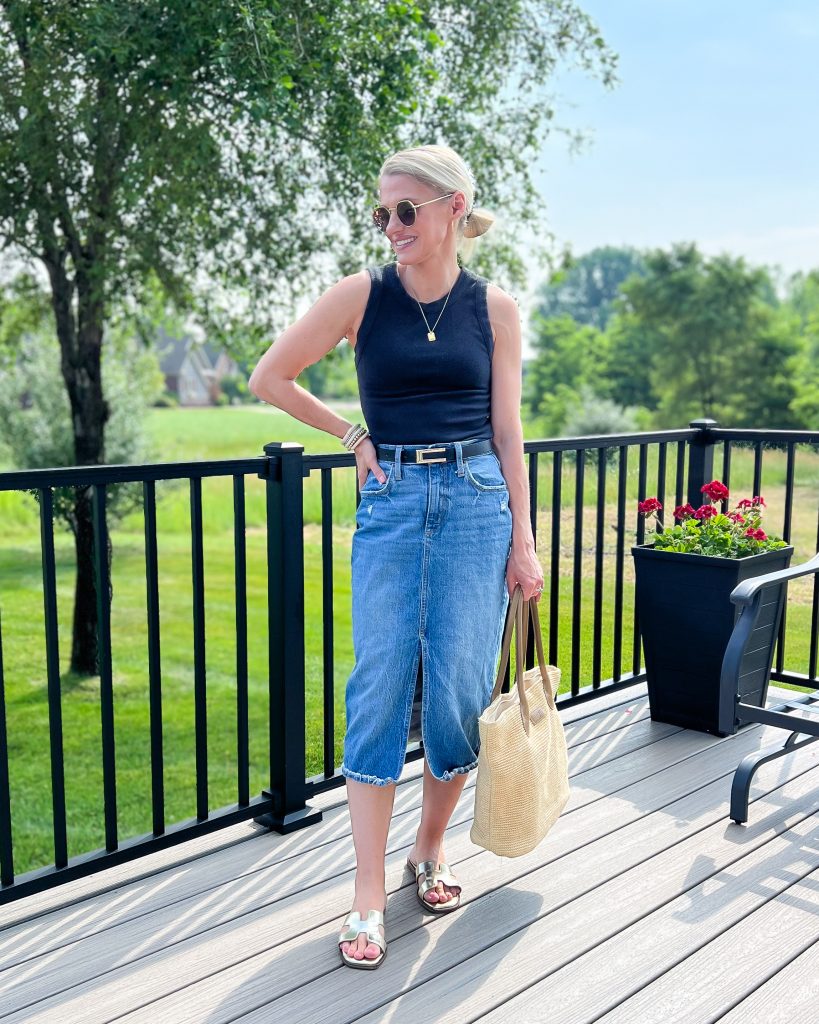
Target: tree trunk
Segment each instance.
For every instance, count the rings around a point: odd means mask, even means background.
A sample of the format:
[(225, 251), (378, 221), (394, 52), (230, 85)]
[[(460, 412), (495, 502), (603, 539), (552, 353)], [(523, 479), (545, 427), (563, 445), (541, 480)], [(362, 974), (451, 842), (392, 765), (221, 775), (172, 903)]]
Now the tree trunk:
[[(52, 287), (52, 299), (61, 354), (61, 368), (70, 402), (74, 440), (74, 463), (77, 467), (104, 463), (104, 432), (109, 413), (102, 391), (101, 354), (103, 331), (103, 303), (90, 286), (88, 278), (79, 274), (76, 284), (69, 279), (62, 261), (48, 266)], [(70, 670), (83, 675), (95, 675), (99, 673), (98, 620), (94, 568), (94, 547), (91, 488), (80, 488), (77, 493), (74, 509), (74, 528), (76, 563), (76, 573), (72, 647)], [(107, 555), (110, 576), (111, 553), (109, 544)]]
[(94, 569), (94, 544), (92, 518), (91, 488), (78, 490), (74, 507), (76, 572), (70, 671), (84, 675), (99, 675), (99, 655), (97, 637), (98, 618)]

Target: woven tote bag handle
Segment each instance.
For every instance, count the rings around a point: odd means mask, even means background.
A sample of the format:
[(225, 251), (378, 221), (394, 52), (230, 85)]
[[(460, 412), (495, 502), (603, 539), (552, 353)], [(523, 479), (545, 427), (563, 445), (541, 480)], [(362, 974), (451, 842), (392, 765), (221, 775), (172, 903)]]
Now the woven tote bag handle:
[(507, 609), (507, 614), (505, 627), (502, 640), (500, 660), (495, 682), (491, 696), (490, 702), (496, 698), (500, 693), (510, 653), (511, 635), (516, 616), (518, 606), (522, 598), (522, 587), (517, 583)]
[[(518, 619), (523, 624), (518, 627), (516, 641), (516, 664), (520, 671), (516, 671), (516, 686), (521, 683), (528, 631), (529, 617), (532, 618), (539, 667), (547, 700), (552, 709), (556, 707), (550, 679), (545, 660), (537, 601), (533, 598), (524, 603), (522, 585), (517, 583), (508, 607), (506, 623), (502, 642), (499, 666), (490, 701), (495, 700), (500, 693), (507, 664), (510, 656), (512, 626)], [(521, 687), (521, 703), (524, 708), (528, 721), (528, 703), (524, 687)], [(529, 607), (525, 620), (521, 614), (525, 603)]]
[(516, 624), (516, 673), (515, 688), (521, 708), (521, 716), (528, 735), (529, 725), (529, 704), (525, 686), (523, 684), (523, 667), (525, 647), (520, 644), (525, 638), (526, 625), (529, 619), (524, 619), (523, 605), (529, 603), (523, 601), (523, 587), (518, 583), (515, 587), (508, 609), (506, 626), (504, 632), (499, 666), (490, 701), (494, 701), (500, 693), (504, 676), (510, 653), (512, 627)]
[(529, 617), (531, 617), (539, 666), (545, 694), (549, 705), (552, 709), (556, 709), (555, 700), (555, 694), (552, 689), (551, 679), (547, 669), (544, 655), (541, 628), (537, 601), (532, 597), (528, 602), (529, 611), (524, 628), (522, 647), (525, 653), (528, 633)]

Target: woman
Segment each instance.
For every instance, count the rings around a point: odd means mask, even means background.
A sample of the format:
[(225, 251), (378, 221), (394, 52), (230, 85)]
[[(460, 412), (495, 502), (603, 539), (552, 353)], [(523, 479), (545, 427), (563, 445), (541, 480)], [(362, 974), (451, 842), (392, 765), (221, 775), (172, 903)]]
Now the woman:
[[(520, 416), (521, 342), (518, 308), (514, 298), (457, 263), (462, 241), (485, 233), (495, 218), (474, 208), (474, 187), (469, 169), (451, 148), (429, 144), (390, 156), (380, 170), (380, 204), (372, 216), (395, 250), (395, 262), (347, 276), (325, 292), (305, 315), (282, 334), (262, 358), (250, 378), (250, 390), (261, 399), (338, 438), (354, 452), (361, 497), (352, 544), (353, 635), (355, 663), (346, 688), (347, 727), (341, 771), (345, 775), (357, 864), (353, 906), (339, 938), (340, 957), (348, 966), (373, 969), (385, 959), (385, 853), (397, 779), (403, 766), (419, 659), (423, 670), (422, 731), (425, 752), (421, 820), (408, 860), (422, 905), (431, 912), (449, 912), (460, 906), (460, 885), (446, 863), (442, 839), (470, 770), (477, 766), (479, 715), (489, 702), (507, 604), (517, 582), (526, 600), (541, 593), (544, 579), (534, 546)], [(354, 348), (362, 410), (368, 427), (350, 424), (293, 382), (301, 371), (332, 349), (343, 336)]]

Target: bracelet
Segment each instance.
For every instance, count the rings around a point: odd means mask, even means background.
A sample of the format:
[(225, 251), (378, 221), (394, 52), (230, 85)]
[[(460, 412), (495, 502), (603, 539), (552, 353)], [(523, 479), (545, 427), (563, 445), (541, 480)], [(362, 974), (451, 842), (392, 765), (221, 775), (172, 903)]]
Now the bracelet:
[(369, 432), (367, 428), (362, 426), (359, 422), (350, 427), (342, 439), (342, 444), (349, 450), (353, 450), (355, 447), (364, 437), (369, 436)]
[(364, 431), (357, 439), (352, 442), (350, 446), (351, 450), (354, 450), (361, 441), (370, 436), (369, 431)]
[(367, 428), (362, 427), (360, 423), (356, 423), (354, 427), (345, 434), (342, 443), (348, 449), (350, 449), (357, 439), (362, 436)]
[(345, 447), (349, 448), (349, 443), (353, 437), (362, 429), (361, 424), (357, 423), (349, 427), (347, 431), (340, 441)]
[(347, 431), (341, 440), (343, 445), (347, 446), (352, 437), (359, 431), (363, 429), (361, 423), (357, 423), (349, 427)]

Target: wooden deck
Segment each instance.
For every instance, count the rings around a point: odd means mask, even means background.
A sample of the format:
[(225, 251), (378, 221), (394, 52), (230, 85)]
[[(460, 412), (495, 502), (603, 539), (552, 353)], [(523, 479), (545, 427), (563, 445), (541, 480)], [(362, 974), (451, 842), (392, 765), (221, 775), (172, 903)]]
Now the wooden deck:
[(155, 1024), (406, 1022), (602, 1022), (606, 1024), (811, 1022), (819, 1017), (819, 743), (763, 767), (755, 777), (748, 825), (736, 825), (727, 815), (732, 772), (744, 754), (786, 737), (781, 731), (753, 725), (726, 739), (649, 721), (644, 684), (563, 712), (574, 792), (564, 814), (538, 849), (524, 858), (503, 860), (478, 849), (468, 840), (475, 774), (470, 777), (448, 835), (447, 852), (464, 885), (464, 907), (443, 919), (422, 913), (402, 866), (417, 824), (420, 793), (419, 763), (408, 766), (397, 792), (388, 853), (387, 960), (373, 973), (342, 967), (334, 943), (351, 898), (354, 859), (343, 789), (323, 796), (324, 821), (314, 827), (284, 838), (245, 824), (0, 909), (0, 1023)]

